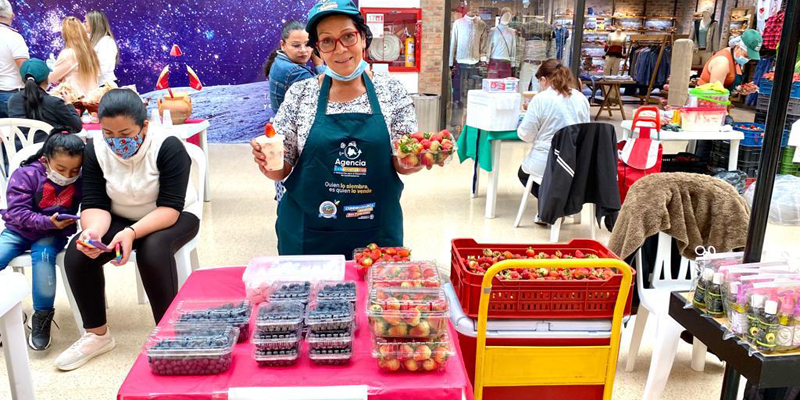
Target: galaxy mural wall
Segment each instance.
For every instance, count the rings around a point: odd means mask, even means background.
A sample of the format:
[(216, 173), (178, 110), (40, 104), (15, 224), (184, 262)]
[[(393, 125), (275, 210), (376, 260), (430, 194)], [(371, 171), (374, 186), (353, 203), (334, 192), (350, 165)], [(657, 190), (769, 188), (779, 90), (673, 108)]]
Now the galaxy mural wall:
[[(204, 90), (192, 94), (193, 108), (192, 118), (210, 119), (209, 142), (246, 142), (263, 130), (263, 125), (273, 116), (269, 106), (268, 85), (264, 79), (263, 64), (269, 55), (279, 44), (281, 28), (285, 22), (294, 19), (305, 21), (307, 13), (316, 0), (182, 0), (178, 1), (160, 0), (11, 0), (16, 16), (14, 27), (24, 36), (33, 57), (45, 59), (57, 54), (64, 47), (60, 33), (63, 17), (74, 16), (82, 20), (88, 10), (97, 9), (106, 12), (120, 49), (120, 60), (115, 73), (123, 85), (134, 84), (141, 95), (151, 99), (150, 107), (155, 107), (156, 101), (164, 93), (155, 90), (157, 78), (166, 65), (170, 66), (170, 87), (177, 88), (188, 86), (187, 64), (196, 72), (204, 86)], [(180, 57), (169, 56), (173, 44), (177, 44), (183, 52)]]

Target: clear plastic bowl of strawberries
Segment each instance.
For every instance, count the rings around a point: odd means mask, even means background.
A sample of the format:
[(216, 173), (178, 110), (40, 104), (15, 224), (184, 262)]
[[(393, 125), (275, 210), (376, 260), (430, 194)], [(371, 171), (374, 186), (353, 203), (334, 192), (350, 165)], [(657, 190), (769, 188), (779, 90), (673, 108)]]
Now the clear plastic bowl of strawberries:
[(431, 288), (440, 287), (442, 283), (441, 276), (435, 263), (431, 261), (409, 261), (407, 262), (392, 262), (388, 263), (382, 262), (370, 269), (367, 280), (370, 288), (389, 287), (401, 287), (405, 288), (426, 287)]
[(358, 271), (361, 278), (364, 279), (369, 269), (374, 265), (381, 262), (398, 262), (409, 261), (411, 253), (410, 249), (403, 247), (380, 247), (375, 243), (371, 243), (363, 248), (358, 248), (354, 250), (353, 257)]
[(416, 288), (383, 287), (373, 289), (370, 295), (368, 313), (372, 331), (375, 336), (387, 338), (436, 338), (445, 333), (450, 314), (447, 300), (442, 288)]
[(408, 340), (388, 339), (375, 337), (372, 355), (378, 360), (378, 366), (382, 371), (391, 372), (436, 372), (443, 371), (448, 360), (454, 353), (448, 336), (445, 334), (438, 339), (424, 340)]
[(399, 160), (402, 166), (409, 168), (413, 168), (421, 166), (429, 168), (433, 167), (434, 165), (443, 166), (450, 160), (457, 147), (453, 136), (448, 130), (443, 130), (437, 133), (429, 132), (418, 132), (408, 135), (404, 135), (394, 143), (394, 154)]

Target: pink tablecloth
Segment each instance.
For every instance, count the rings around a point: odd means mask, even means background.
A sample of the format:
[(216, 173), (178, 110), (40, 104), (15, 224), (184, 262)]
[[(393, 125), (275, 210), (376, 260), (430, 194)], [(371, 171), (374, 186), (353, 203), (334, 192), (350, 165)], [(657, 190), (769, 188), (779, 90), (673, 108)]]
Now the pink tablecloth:
[[(227, 389), (231, 387), (278, 387), (313, 386), (368, 385), (370, 400), (461, 400), (463, 392), (467, 399), (472, 399), (472, 388), (465, 370), (454, 329), (450, 326), (450, 337), (457, 355), (451, 358), (445, 371), (438, 373), (384, 373), (378, 369), (376, 360), (371, 357), (371, 337), (364, 309), (367, 294), (366, 283), (359, 281), (358, 292), (359, 299), (357, 320), (359, 328), (355, 341), (353, 358), (348, 366), (318, 366), (311, 363), (303, 346), (299, 361), (294, 366), (278, 368), (270, 367), (259, 367), (252, 358), (253, 348), (249, 341), (235, 345), (233, 365), (227, 373), (213, 376), (177, 376), (166, 377), (153, 375), (147, 363), (147, 358), (144, 353), (140, 354), (117, 394), (118, 400), (164, 399), (221, 400), (227, 399)], [(200, 270), (193, 273), (182, 288), (167, 315), (171, 315), (176, 304), (181, 300), (196, 298), (243, 298), (245, 293), (242, 279), (243, 267)], [(352, 265), (348, 265), (347, 279), (357, 280), (357, 274)]]

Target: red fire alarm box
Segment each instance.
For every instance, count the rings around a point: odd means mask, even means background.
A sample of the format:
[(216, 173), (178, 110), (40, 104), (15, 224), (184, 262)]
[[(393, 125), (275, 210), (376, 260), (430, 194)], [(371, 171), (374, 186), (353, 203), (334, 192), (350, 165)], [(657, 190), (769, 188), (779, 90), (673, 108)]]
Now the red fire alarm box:
[(419, 72), (421, 61), (422, 17), (422, 10), (418, 8), (400, 9), (376, 8), (361, 8), (362, 13), (367, 24), (372, 32), (373, 40), (365, 55), (365, 60), (370, 63), (382, 63), (388, 64), (390, 72)]

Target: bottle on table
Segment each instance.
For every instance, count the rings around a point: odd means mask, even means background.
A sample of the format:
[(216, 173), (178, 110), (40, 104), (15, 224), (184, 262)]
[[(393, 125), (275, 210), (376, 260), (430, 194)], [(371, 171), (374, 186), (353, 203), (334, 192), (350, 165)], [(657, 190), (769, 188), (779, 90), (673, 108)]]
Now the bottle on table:
[(724, 316), (724, 312), (722, 292), (723, 274), (721, 273), (714, 273), (711, 282), (706, 288), (705, 299), (706, 309), (708, 314), (715, 318), (720, 318)]
[(776, 338), (779, 324), (778, 323), (778, 302), (770, 300), (771, 301), (766, 301), (763, 311), (759, 318), (760, 326), (756, 340), (756, 346), (758, 350), (765, 354), (774, 352), (776, 347)]
[(793, 317), (794, 326), (793, 349), (800, 349), (800, 302), (798, 300), (794, 310)]
[(740, 283), (736, 282), (735, 283), (731, 283), (730, 288), (729, 298), (732, 297), (732, 301), (729, 303), (728, 307), (730, 314), (728, 317), (731, 330), (735, 334), (739, 336), (744, 337), (747, 331), (748, 322), (747, 317), (747, 300), (745, 292), (741, 288)]
[(706, 307), (705, 301), (705, 297), (707, 286), (713, 281), (714, 272), (712, 268), (707, 268), (703, 270), (702, 275), (698, 278), (694, 293), (693, 299), (693, 303), (694, 307), (702, 309)]
[(786, 298), (781, 302), (780, 310), (778, 314), (778, 326), (777, 330), (775, 351), (782, 352), (788, 351), (793, 349), (794, 330), (795, 330), (793, 314), (795, 304), (791, 298)]
[(747, 310), (747, 339), (749, 343), (754, 344), (759, 333), (760, 329), (760, 322), (759, 317), (763, 312), (766, 298), (762, 295), (755, 294), (751, 296), (749, 307)]

